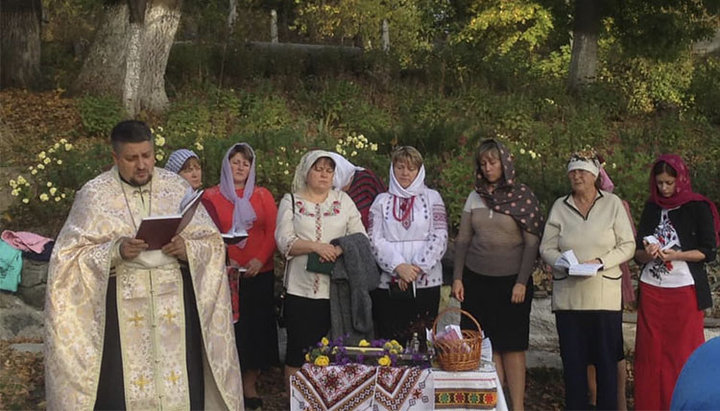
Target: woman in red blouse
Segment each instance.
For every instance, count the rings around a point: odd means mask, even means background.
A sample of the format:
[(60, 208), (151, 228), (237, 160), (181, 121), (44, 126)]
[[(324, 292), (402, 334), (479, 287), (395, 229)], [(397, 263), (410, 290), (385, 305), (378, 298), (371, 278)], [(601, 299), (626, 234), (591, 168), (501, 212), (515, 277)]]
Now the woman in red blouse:
[(219, 230), (228, 237), (247, 234), (247, 238), (227, 245), (228, 264), (231, 281), (231, 293), (238, 295), (238, 304), (233, 304), (236, 340), (240, 360), (246, 409), (262, 408), (262, 401), (257, 393), (256, 382), (261, 371), (278, 362), (277, 336), (273, 307), (273, 296), (274, 270), (273, 255), (276, 247), (274, 237), (277, 209), (273, 196), (267, 189), (255, 185), (255, 154), (247, 143), (238, 143), (229, 149), (223, 160), (220, 185), (207, 189), (203, 196), (203, 203)]

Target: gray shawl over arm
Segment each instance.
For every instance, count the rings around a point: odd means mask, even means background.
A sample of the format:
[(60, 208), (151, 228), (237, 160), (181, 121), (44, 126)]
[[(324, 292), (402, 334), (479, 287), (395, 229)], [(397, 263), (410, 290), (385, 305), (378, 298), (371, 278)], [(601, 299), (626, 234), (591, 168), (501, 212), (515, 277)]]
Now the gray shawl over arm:
[(372, 305), (369, 292), (377, 288), (380, 280), (380, 273), (372, 253), (368, 237), (362, 233), (356, 233), (333, 240), (331, 244), (340, 246), (344, 253), (337, 259), (331, 277), (330, 294), (331, 327), (330, 338), (344, 337), (345, 345), (355, 345), (362, 339), (371, 340), (373, 336)]

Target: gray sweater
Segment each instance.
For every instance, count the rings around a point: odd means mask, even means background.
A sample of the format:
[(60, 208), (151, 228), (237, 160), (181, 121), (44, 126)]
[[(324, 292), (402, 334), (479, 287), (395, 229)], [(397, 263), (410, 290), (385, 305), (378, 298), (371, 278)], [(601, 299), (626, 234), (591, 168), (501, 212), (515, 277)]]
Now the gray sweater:
[(342, 247), (343, 253), (336, 261), (331, 277), (330, 285), (331, 339), (343, 336), (346, 345), (356, 345), (362, 339), (372, 340), (373, 336), (372, 305), (369, 292), (377, 288), (380, 278), (380, 273), (373, 256), (368, 238), (362, 233), (356, 233), (333, 240), (331, 244)]

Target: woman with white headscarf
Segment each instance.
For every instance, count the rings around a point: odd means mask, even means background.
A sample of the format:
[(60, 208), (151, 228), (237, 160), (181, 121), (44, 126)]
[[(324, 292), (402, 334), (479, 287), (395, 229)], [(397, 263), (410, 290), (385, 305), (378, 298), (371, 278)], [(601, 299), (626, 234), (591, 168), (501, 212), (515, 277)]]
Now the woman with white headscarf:
[(256, 382), (261, 370), (265, 370), (278, 362), (277, 335), (274, 318), (274, 268), (273, 255), (276, 248), (274, 238), (277, 210), (273, 196), (268, 190), (255, 184), (255, 154), (251, 146), (245, 143), (237, 143), (229, 149), (223, 159), (220, 184), (205, 191), (203, 198), (203, 204), (220, 231), (231, 236), (247, 233), (247, 239), (227, 245), (227, 252), (233, 302), (236, 340), (241, 366), (246, 409), (262, 408), (262, 402), (257, 391)]
[(287, 348), (285, 360), (286, 379), (299, 369), (305, 361), (304, 351), (327, 335), (330, 328), (330, 275), (308, 270), (308, 255), (315, 253), (321, 262), (335, 261), (343, 252), (339, 246), (329, 244), (332, 240), (356, 233), (365, 233), (358, 210), (352, 200), (346, 193), (332, 189), (336, 164), (329, 151), (316, 150), (305, 153), (296, 169), (292, 186), (292, 194), (285, 194), (279, 206), (275, 236), (279, 251), (288, 259), (285, 275), (286, 295), (284, 310), (287, 329)]
[[(634, 251), (634, 236), (627, 214), (621, 200), (616, 195), (598, 188), (601, 165), (594, 150), (586, 150), (572, 154), (567, 169), (572, 192), (556, 200), (550, 211), (540, 245), (540, 253), (544, 261), (553, 267), (553, 284), (552, 307), (555, 314), (564, 376), (567, 409), (588, 409), (588, 389), (587, 364), (595, 364), (597, 387), (597, 409), (618, 409), (617, 388), (617, 368), (618, 354), (622, 347), (621, 264), (632, 258)], [(600, 269), (593, 275), (569, 275), (569, 270), (560, 264), (562, 253), (573, 250), (578, 262), (600, 264)]]
[(379, 338), (397, 339), (404, 343), (415, 331), (424, 336), (424, 328), (437, 316), (442, 280), (442, 270), (441, 259), (446, 250), (448, 236), (446, 212), (443, 200), (438, 192), (427, 187), (424, 182), (425, 170), (421, 154), (414, 147), (402, 146), (394, 150), (391, 160), (389, 191), (378, 196), (371, 207), (369, 235), (376, 261), (382, 270), (380, 286), (373, 293), (373, 316)]
[(369, 222), (368, 216), (370, 207), (377, 196), (381, 193), (387, 191), (387, 187), (383, 181), (374, 173), (370, 170), (365, 168), (356, 166), (340, 154), (331, 152), (332, 157), (336, 164), (333, 185), (334, 189), (345, 191), (355, 203), (361, 215), (363, 224), (367, 230)]

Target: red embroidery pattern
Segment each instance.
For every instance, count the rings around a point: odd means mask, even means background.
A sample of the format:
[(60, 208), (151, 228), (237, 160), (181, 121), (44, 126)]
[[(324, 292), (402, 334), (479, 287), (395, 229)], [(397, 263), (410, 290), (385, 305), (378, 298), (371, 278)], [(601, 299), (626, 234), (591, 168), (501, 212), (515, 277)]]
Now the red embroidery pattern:
[(414, 196), (408, 199), (395, 196), (393, 196), (393, 215), (396, 220), (401, 222), (401, 225), (407, 230), (410, 226), (412, 221), (412, 217), (413, 209), (415, 198)]
[(433, 204), (433, 227), (436, 229), (447, 229), (447, 220), (445, 208), (442, 204)]
[[(321, 211), (320, 204), (315, 204), (315, 212), (308, 215), (315, 217), (315, 241), (320, 241), (322, 237), (322, 216)], [(319, 290), (320, 274), (315, 273), (313, 277), (313, 293), (317, 294)]]

